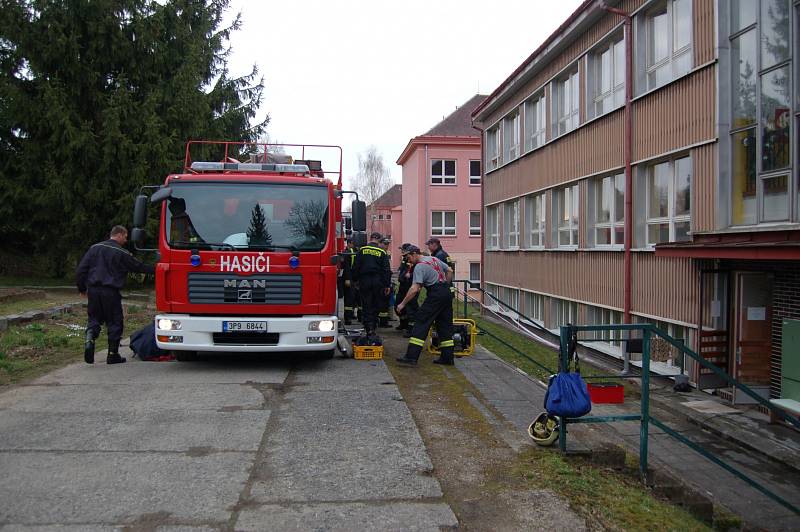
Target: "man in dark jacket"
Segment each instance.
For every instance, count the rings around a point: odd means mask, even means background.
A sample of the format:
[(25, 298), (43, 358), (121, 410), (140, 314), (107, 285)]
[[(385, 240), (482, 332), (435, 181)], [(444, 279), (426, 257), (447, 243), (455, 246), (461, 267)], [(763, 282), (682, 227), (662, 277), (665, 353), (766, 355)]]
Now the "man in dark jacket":
[[(398, 272), (398, 288), (396, 296), (396, 304), (402, 302), (412, 285), (412, 278), (413, 266), (408, 257), (409, 250), (413, 247), (411, 243), (404, 243), (400, 248), (402, 256), (402, 260)], [(414, 321), (416, 311), (419, 307), (418, 301), (418, 297), (413, 297), (405, 307), (401, 313), (396, 311), (400, 320), (400, 324), (396, 329), (404, 331), (404, 336), (410, 337), (411, 331)]]
[(99, 335), (102, 323), (106, 323), (108, 338), (108, 350), (107, 363), (112, 364), (125, 362), (126, 358), (119, 356), (119, 346), (123, 330), (123, 314), (120, 290), (123, 288), (128, 272), (154, 273), (154, 266), (144, 264), (135, 258), (123, 247), (127, 242), (128, 233), (125, 227), (117, 225), (111, 229), (110, 239), (93, 245), (82, 258), (76, 272), (77, 286), (81, 295), (88, 296), (88, 323), (85, 335), (85, 345), (84, 358), (87, 363), (94, 363), (95, 340)]
[(378, 313), (384, 297), (390, 293), (391, 273), (387, 252), (379, 245), (383, 237), (380, 233), (372, 233), (368, 244), (360, 248), (355, 257), (352, 272), (353, 280), (357, 282), (363, 308), (363, 322), (367, 336), (374, 334), (378, 324)]
[[(443, 262), (455, 273), (455, 263), (449, 255), (443, 248), (441, 245), (440, 239), (436, 237), (430, 237), (426, 243), (426, 244), (431, 256), (435, 257)], [(455, 294), (455, 288), (451, 282), (449, 286), (451, 293)]]

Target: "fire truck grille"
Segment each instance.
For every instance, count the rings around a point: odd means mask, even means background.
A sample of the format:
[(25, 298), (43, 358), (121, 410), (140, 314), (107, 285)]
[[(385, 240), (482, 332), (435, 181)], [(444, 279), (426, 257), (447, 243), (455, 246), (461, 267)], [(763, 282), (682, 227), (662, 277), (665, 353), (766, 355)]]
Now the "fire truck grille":
[(229, 274), (190, 273), (188, 277), (188, 291), (190, 303), (221, 304), (293, 305), (301, 304), (302, 288), (302, 276), (298, 274), (273, 274), (253, 276), (240, 276)]

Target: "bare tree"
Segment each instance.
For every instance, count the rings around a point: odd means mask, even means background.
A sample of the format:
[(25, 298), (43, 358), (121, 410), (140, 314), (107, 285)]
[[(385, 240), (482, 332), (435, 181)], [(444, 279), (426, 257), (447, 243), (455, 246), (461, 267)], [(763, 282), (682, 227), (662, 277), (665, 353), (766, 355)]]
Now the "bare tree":
[(391, 179), (389, 170), (385, 165), (382, 154), (380, 154), (375, 146), (371, 146), (358, 155), (358, 162), (359, 168), (358, 173), (353, 181), (353, 188), (359, 195), (360, 199), (364, 201), (368, 207), (368, 217), (370, 221), (370, 229), (372, 226), (373, 216), (376, 210), (375, 202), (379, 198), (392, 187), (393, 183)]

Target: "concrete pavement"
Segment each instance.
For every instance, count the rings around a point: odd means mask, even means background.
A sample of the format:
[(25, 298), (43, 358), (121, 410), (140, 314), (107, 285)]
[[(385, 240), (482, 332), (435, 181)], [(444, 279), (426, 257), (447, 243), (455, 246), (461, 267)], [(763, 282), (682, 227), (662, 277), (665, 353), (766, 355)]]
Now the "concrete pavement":
[(336, 530), (434, 530), (458, 524), (446, 502), (415, 424), (384, 363), (340, 359), (302, 362), (251, 359), (209, 359), (193, 363), (132, 361), (124, 365), (106, 366), (102, 354), (95, 365), (75, 364), (52, 373), (28, 385), (14, 386), (0, 394), (0, 529), (5, 530)]

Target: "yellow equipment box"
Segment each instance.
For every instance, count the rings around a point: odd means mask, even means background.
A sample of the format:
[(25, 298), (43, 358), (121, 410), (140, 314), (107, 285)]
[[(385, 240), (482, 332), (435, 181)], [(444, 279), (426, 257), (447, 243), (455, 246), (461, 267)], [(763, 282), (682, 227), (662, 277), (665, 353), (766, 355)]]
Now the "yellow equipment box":
[[(461, 318), (455, 318), (453, 322), (454, 355), (458, 357), (469, 356), (473, 354), (475, 348), (478, 329), (475, 321), (471, 319)], [(438, 355), (441, 353), (439, 346), (439, 341), (432, 327), (429, 333), (428, 350), (431, 354)]]
[(381, 360), (383, 356), (384, 346), (360, 346), (354, 345), (353, 348), (354, 358), (360, 360)]

